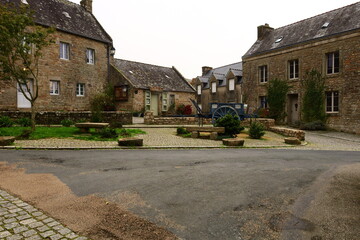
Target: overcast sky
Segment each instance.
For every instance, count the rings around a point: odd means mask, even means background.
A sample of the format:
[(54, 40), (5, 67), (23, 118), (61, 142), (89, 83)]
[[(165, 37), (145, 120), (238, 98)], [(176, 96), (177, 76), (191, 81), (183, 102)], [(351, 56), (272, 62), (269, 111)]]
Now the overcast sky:
[[(201, 66), (217, 67), (241, 61), (241, 58), (256, 40), (257, 36), (257, 26), (267, 23), (274, 28), (280, 27), (341, 7), (357, 2), (356, 0), (303, 0), (299, 1), (279, 0), (252, 0), (248, 1), (234, 0), (93, 0), (93, 13), (112, 38), (116, 49), (116, 58), (129, 60), (169, 67), (174, 66), (188, 79), (201, 75)], [(81, 0), (70, 0), (77, 3)]]

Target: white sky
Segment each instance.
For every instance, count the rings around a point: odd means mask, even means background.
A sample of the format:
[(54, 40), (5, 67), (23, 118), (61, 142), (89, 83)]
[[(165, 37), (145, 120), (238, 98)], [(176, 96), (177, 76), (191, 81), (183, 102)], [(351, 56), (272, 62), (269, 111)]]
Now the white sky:
[[(112, 38), (116, 49), (116, 58), (129, 60), (169, 67), (174, 66), (188, 79), (201, 75), (201, 66), (217, 67), (241, 61), (241, 58), (257, 39), (257, 26), (267, 23), (274, 28), (280, 27), (341, 7), (357, 2), (356, 0), (302, 0), (298, 1), (280, 0), (250, 0), (246, 1), (234, 0), (93, 0), (93, 13)], [(81, 0), (70, 0), (77, 3)]]

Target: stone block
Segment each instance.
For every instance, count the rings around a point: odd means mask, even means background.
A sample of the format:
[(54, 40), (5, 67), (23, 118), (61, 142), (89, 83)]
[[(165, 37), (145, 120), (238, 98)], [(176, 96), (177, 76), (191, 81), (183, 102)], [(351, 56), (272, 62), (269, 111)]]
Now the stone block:
[(298, 138), (294, 137), (288, 137), (290, 138), (285, 138), (284, 140), (286, 144), (296, 145), (300, 145), (301, 143), (301, 142)]
[(218, 133), (216, 132), (211, 132), (210, 137), (211, 140), (216, 140), (218, 136)]
[(143, 139), (139, 138), (123, 138), (118, 140), (118, 145), (121, 146), (143, 146)]
[(15, 139), (15, 137), (9, 136), (10, 137), (4, 136), (6, 137), (0, 137), (0, 146), (5, 146), (12, 145), (14, 143)]
[(198, 131), (194, 131), (192, 132), (191, 133), (191, 138), (198, 138), (199, 136), (199, 132)]
[(223, 139), (223, 144), (226, 146), (243, 146), (244, 144), (244, 139), (234, 138), (232, 139)]

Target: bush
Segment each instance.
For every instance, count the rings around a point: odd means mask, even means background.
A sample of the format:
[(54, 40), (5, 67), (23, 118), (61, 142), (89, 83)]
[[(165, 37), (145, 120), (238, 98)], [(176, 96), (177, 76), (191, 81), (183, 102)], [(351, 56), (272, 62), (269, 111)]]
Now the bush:
[(12, 127), (14, 123), (14, 122), (10, 117), (6, 116), (1, 116), (0, 119), (0, 127)]
[(189, 133), (186, 129), (182, 127), (178, 127), (177, 130), (177, 134), (180, 135), (188, 134)]
[(185, 105), (184, 104), (180, 104), (177, 108), (176, 113), (180, 115), (183, 115), (185, 109)]
[(101, 129), (99, 133), (101, 138), (115, 138), (119, 135), (116, 133), (116, 129), (108, 127)]
[(31, 126), (31, 119), (24, 117), (25, 118), (21, 118), (16, 121), (17, 124), (23, 127), (27, 127)]
[(322, 121), (318, 120), (319, 121), (315, 121), (307, 123), (303, 123), (300, 127), (300, 129), (305, 130), (326, 130), (326, 126)]
[(225, 129), (225, 135), (230, 135), (234, 137), (235, 135), (240, 133), (243, 129), (244, 131), (244, 127), (240, 126), (240, 119), (236, 116), (230, 115), (232, 114), (228, 114), (223, 117), (216, 120), (215, 125), (217, 127), (224, 127)]
[(269, 105), (268, 113), (270, 118), (274, 118), (276, 122), (282, 122), (286, 115), (285, 111), (287, 92), (289, 91), (290, 87), (287, 81), (279, 79), (273, 79), (268, 82), (267, 96), (267, 101)]
[(131, 135), (132, 134), (125, 129), (120, 129), (119, 134), (120, 136), (125, 137), (130, 137)]
[(122, 123), (117, 121), (111, 121), (110, 124), (110, 128), (122, 128)]
[(184, 109), (183, 115), (191, 115), (192, 113), (192, 109), (191, 105), (186, 105)]
[(61, 121), (61, 125), (65, 127), (69, 127), (75, 123), (70, 119), (65, 119)]
[(255, 139), (260, 139), (264, 134), (265, 136), (265, 129), (264, 125), (259, 122), (255, 121), (253, 121), (250, 125), (249, 134), (250, 138)]

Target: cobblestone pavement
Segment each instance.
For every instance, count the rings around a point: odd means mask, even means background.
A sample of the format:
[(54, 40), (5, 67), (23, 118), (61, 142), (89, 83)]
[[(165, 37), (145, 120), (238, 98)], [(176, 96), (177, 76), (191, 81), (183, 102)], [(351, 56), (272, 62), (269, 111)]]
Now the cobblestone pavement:
[(60, 239), (63, 240), (67, 239), (78, 240), (87, 240), (88, 238), (78, 235), (71, 230), (52, 218), (48, 216), (32, 206), (13, 196), (2, 190), (0, 190), (0, 240), (21, 240), (19, 239), (30, 240), (45, 239), (56, 240)]

